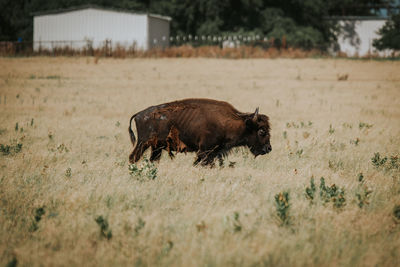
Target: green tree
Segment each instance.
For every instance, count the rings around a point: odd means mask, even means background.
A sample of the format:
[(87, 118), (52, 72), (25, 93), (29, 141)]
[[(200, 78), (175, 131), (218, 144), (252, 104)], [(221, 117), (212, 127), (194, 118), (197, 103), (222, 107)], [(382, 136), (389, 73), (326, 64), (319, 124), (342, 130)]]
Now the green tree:
[(373, 46), (377, 48), (378, 50), (391, 49), (396, 50), (400, 50), (400, 14), (396, 14), (398, 15), (393, 15), (390, 20), (387, 21), (381, 29), (379, 29), (378, 33), (381, 37), (379, 39), (375, 39), (373, 42)]

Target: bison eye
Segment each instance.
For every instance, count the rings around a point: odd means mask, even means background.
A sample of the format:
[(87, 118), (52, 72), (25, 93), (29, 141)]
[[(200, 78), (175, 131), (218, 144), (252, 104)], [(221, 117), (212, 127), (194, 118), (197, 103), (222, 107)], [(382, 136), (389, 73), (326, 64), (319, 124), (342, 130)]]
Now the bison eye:
[(262, 129), (261, 128), (258, 132), (259, 135), (263, 137), (266, 135), (266, 131)]

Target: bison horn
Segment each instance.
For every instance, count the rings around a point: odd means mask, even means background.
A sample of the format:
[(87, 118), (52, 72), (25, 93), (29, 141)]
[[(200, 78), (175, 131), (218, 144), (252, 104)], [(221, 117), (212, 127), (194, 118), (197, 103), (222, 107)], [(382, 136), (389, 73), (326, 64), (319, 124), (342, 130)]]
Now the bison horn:
[(259, 107), (257, 107), (253, 116), (253, 121), (256, 122), (257, 122), (258, 117)]

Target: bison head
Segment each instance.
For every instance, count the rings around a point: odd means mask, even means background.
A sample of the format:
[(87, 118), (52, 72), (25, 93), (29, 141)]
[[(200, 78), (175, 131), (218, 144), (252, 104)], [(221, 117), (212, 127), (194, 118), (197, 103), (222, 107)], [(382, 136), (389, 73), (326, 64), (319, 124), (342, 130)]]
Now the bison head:
[(265, 115), (258, 113), (258, 107), (253, 114), (248, 115), (245, 119), (247, 135), (247, 145), (254, 156), (263, 155), (267, 153), (271, 152), (272, 148), (270, 142), (270, 133), (269, 118)]

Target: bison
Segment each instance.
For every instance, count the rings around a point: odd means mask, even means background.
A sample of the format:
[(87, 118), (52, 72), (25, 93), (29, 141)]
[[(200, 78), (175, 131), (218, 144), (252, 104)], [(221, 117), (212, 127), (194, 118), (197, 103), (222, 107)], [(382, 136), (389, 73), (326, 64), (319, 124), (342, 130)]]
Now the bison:
[[(167, 151), (170, 157), (174, 157), (173, 152), (197, 152), (197, 157), (193, 164), (209, 165), (213, 166), (216, 157), (222, 166), (223, 159), (233, 147), (247, 146), (255, 157), (271, 152), (269, 118), (265, 115), (258, 113), (258, 108), (252, 113), (242, 113), (226, 102), (208, 99), (185, 99), (150, 107), (133, 115), (130, 120), (129, 129), (130, 138), (134, 147), (133, 151), (129, 157), (130, 164), (138, 161), (146, 150), (151, 147), (150, 161), (160, 160), (163, 149)], [(137, 142), (132, 127), (132, 119), (135, 119), (138, 138)]]

